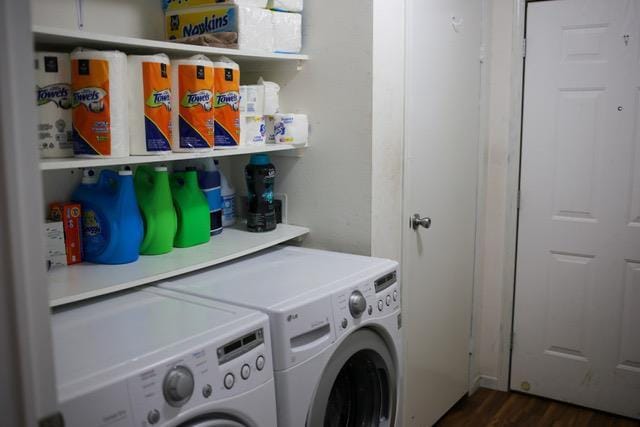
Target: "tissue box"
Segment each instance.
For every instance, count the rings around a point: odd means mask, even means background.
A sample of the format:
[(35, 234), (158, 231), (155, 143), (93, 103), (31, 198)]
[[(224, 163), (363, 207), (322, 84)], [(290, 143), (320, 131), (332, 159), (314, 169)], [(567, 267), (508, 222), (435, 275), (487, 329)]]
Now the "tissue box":
[(60, 221), (47, 221), (44, 225), (45, 247), (47, 254), (47, 258), (55, 256), (66, 256), (66, 251), (65, 247), (63, 223)]
[(163, 0), (163, 9), (171, 11), (196, 7), (217, 5), (225, 3), (226, 4), (236, 4), (234, 5), (253, 7), (266, 8), (268, 0)]
[(238, 49), (265, 52), (274, 52), (274, 32), (272, 20), (272, 12), (265, 9), (227, 4), (221, 4), (192, 8), (192, 7), (175, 10), (168, 9), (165, 15), (165, 21), (166, 39), (171, 40), (177, 40), (209, 33), (231, 32), (238, 34)]
[(302, 43), (302, 15), (298, 13), (290, 13), (273, 11), (272, 14), (273, 29), (274, 35), (274, 48), (275, 52), (286, 53), (298, 53), (301, 51)]
[(303, 8), (303, 0), (269, 0), (267, 7), (274, 10), (292, 12), (302, 12)]
[(240, 85), (240, 113), (249, 116), (263, 116), (264, 107), (265, 85)]

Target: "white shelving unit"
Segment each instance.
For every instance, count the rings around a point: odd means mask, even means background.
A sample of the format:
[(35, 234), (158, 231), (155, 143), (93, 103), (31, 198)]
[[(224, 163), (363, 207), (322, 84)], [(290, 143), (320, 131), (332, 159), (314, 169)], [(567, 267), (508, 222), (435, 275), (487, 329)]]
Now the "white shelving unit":
[(141, 256), (137, 262), (121, 265), (102, 265), (83, 263), (70, 266), (55, 268), (48, 273), (49, 282), (50, 306), (53, 307), (128, 289), (166, 279), (233, 260), (290, 240), (301, 238), (309, 232), (308, 228), (279, 223), (275, 231), (261, 233), (251, 233), (238, 228), (226, 228), (222, 234), (212, 238), (209, 243), (189, 248), (181, 249), (177, 248), (165, 255), (149, 256)]
[(233, 49), (210, 47), (163, 41), (94, 33), (84, 31), (40, 26), (34, 26), (32, 29), (36, 46), (43, 47), (66, 47), (70, 49), (80, 46), (101, 49), (117, 49), (129, 54), (148, 54), (161, 52), (176, 56), (188, 56), (196, 54), (201, 54), (215, 56), (223, 55), (235, 60), (257, 62), (292, 61), (305, 61), (309, 59), (308, 55), (300, 54), (270, 53), (244, 51)]
[[(213, 237), (209, 243), (190, 248), (176, 249), (166, 255), (152, 256), (142, 256), (134, 263), (122, 265), (102, 265), (85, 263), (52, 269), (48, 274), (50, 308), (84, 300), (159, 281), (236, 259), (291, 240), (301, 240), (310, 230), (304, 227), (279, 223), (275, 231), (263, 233), (252, 233), (245, 230), (243, 226), (225, 229), (221, 235)], [(41, 49), (64, 50), (69, 51), (78, 46), (100, 49), (117, 49), (129, 54), (166, 53), (172, 57), (189, 56), (195, 54), (214, 56), (224, 55), (240, 63), (242, 67), (256, 65), (268, 67), (272, 64), (293, 63), (300, 69), (303, 62), (309, 59), (308, 55), (296, 54), (263, 53), (208, 47), (106, 34), (93, 33), (80, 30), (35, 26), (32, 29), (36, 48)], [(233, 149), (215, 150), (205, 153), (173, 153), (155, 156), (132, 156), (121, 158), (85, 158), (41, 159), (39, 166), (46, 180), (48, 171), (65, 170), (90, 167), (94, 168), (151, 163), (166, 163), (178, 160), (246, 155), (263, 152), (286, 156), (300, 157), (306, 148), (286, 145), (265, 145), (261, 146), (243, 146)]]
[(276, 145), (271, 144), (260, 146), (243, 146), (232, 149), (211, 150), (210, 152), (200, 153), (171, 153), (164, 155), (133, 156), (118, 158), (70, 158), (48, 159), (41, 159), (40, 164), (40, 169), (44, 171), (51, 170), (71, 169), (78, 168), (93, 168), (123, 165), (129, 165), (151, 163), (165, 163), (178, 160), (184, 160), (214, 157), (214, 158), (231, 156), (244, 155), (256, 153), (272, 153), (276, 155), (280, 154), (285, 155), (300, 153), (307, 147), (298, 147), (287, 145)]

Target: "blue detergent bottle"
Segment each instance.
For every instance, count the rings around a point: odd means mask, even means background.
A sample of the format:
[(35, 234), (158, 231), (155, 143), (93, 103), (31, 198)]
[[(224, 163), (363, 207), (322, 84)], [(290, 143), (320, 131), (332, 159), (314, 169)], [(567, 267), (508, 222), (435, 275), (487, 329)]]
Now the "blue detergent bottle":
[(211, 235), (218, 235), (223, 231), (222, 220), (222, 210), (221, 177), (213, 158), (206, 158), (197, 163), (198, 165), (197, 169), (199, 186), (205, 196), (209, 205), (211, 228)]
[(83, 218), (82, 222), (84, 261), (102, 264), (123, 264), (136, 261), (139, 256), (139, 250), (143, 237), (144, 231), (142, 219), (136, 200), (132, 173), (129, 169), (117, 172), (110, 170), (103, 170), (95, 183), (85, 175), (82, 182), (72, 195), (72, 200), (81, 204)]

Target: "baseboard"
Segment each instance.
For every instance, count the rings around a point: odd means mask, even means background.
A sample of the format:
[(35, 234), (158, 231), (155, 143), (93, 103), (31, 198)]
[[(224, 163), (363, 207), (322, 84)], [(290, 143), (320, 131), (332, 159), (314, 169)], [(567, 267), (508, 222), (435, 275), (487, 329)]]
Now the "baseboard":
[(500, 390), (497, 377), (490, 376), (484, 375), (479, 375), (478, 380), (478, 387), (489, 388), (489, 389)]

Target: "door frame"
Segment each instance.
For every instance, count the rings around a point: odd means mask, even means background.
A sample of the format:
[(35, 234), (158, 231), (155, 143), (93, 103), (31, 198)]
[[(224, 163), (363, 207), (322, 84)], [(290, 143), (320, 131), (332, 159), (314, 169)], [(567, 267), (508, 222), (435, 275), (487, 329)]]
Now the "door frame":
[(3, 380), (0, 384), (0, 412), (6, 424), (30, 426), (43, 425), (56, 426), (57, 401), (51, 337), (47, 279), (44, 262), (44, 243), (42, 233), (42, 184), (36, 143), (36, 106), (32, 101), (34, 90), (33, 43), (29, 2), (7, 1), (0, 3), (0, 48), (6, 55), (6, 60), (0, 63), (0, 92), (8, 102), (0, 103), (0, 199), (9, 203), (0, 203), (0, 257), (2, 264), (0, 271), (0, 360)]
[(520, 178), (524, 89), (524, 84), (526, 40), (526, 17), (527, 3), (534, 0), (513, 0), (512, 44), (511, 57), (511, 71), (507, 157), (507, 161), (505, 197), (504, 246), (504, 261), (500, 287), (502, 291), (501, 295), (502, 307), (500, 325), (498, 374), (495, 382), (491, 380), (484, 382), (480, 380), (480, 385), (484, 385), (504, 391), (509, 390), (513, 333), (514, 307), (517, 253), (518, 225), (520, 198)]

